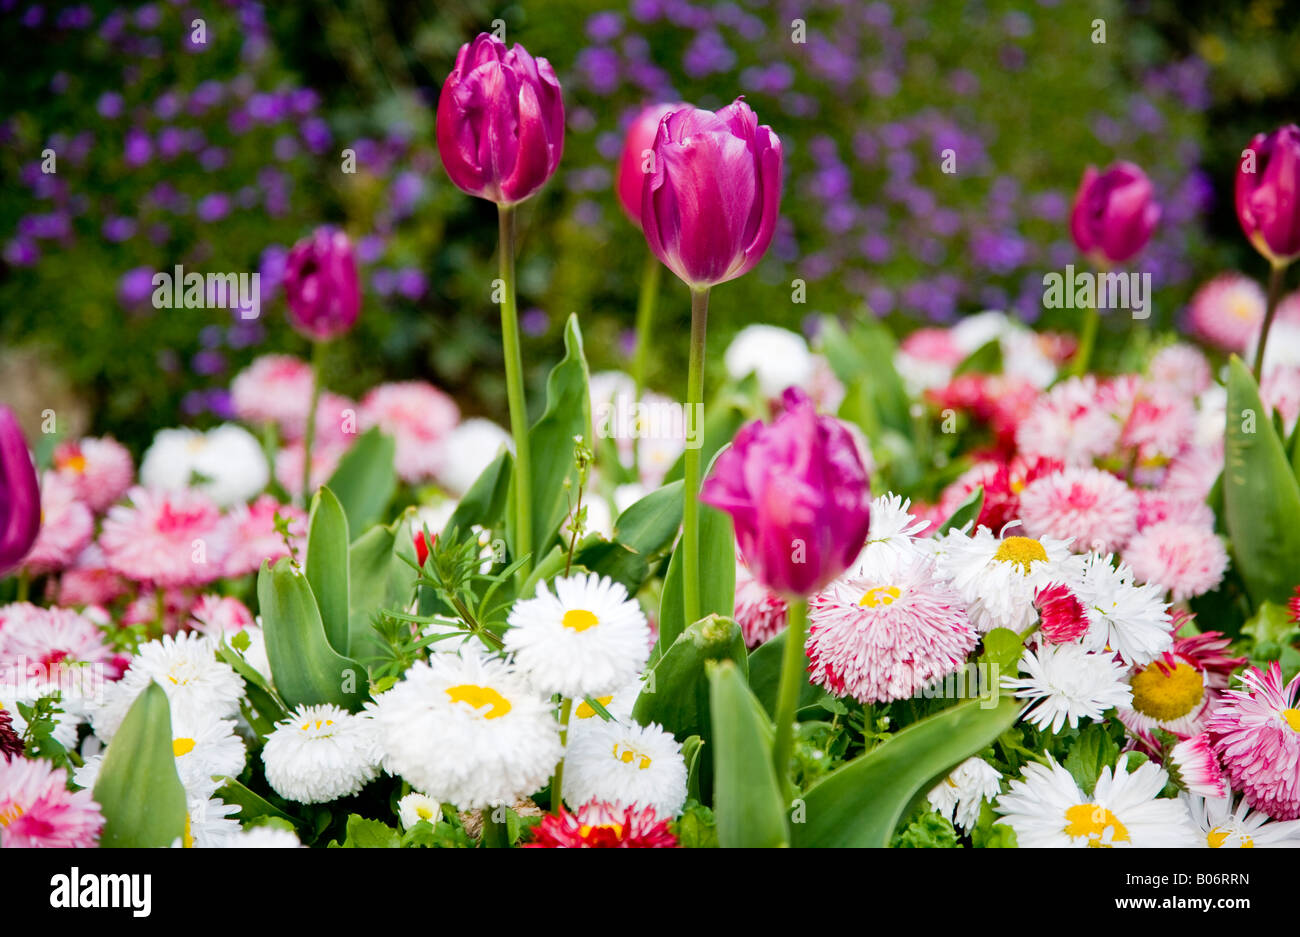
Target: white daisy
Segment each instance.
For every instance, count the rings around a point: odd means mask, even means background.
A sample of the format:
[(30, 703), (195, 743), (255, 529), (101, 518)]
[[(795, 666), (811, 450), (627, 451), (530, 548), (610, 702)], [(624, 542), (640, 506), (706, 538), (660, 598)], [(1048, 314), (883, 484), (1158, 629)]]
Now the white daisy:
[(239, 805), (227, 805), (218, 798), (190, 798), (187, 808), (184, 832), (180, 838), (172, 843), (173, 848), (228, 848), (237, 844), (242, 829), (239, 822), (230, 817), (240, 811)]
[(379, 758), (371, 723), (335, 705), (299, 705), (267, 738), (262, 753), (268, 783), (283, 798), (305, 804), (324, 803), (357, 793), (377, 775)]
[(140, 471), (141, 484), (147, 487), (171, 491), (193, 488), (201, 489), (223, 508), (244, 502), (265, 489), (271, 475), (262, 446), (252, 434), (236, 424), (223, 424), (206, 432), (186, 428), (164, 429), (158, 432), (142, 460)]
[(680, 744), (656, 723), (644, 727), (631, 723), (603, 722), (572, 739), (565, 752), (563, 798), (570, 807), (576, 809), (594, 800), (612, 804), (618, 807), (653, 808), (659, 816), (674, 816), (680, 812), (686, 798), (687, 772)]
[(236, 714), (243, 691), (243, 681), (230, 666), (216, 658), (212, 639), (195, 633), (186, 633), (173, 636), (169, 635), (141, 646), (125, 675), (105, 688), (102, 702), (91, 709), (91, 721), (97, 735), (105, 742), (110, 741), (137, 697), (152, 682), (158, 682), (168, 697), (173, 718), (232, 717)]
[[(42, 687), (9, 683), (0, 685), (0, 708), (10, 713), (12, 730), (21, 738), (26, 733), (27, 721), (22, 717), (17, 704), (33, 705), (44, 695)], [(81, 708), (90, 708), (89, 698), (83, 698), (80, 705), (67, 706), (59, 702), (59, 712), (52, 717), (54, 727), (52, 738), (68, 749), (75, 749), (82, 720), (74, 710)]]
[(1164, 590), (1159, 584), (1135, 585), (1133, 572), (1126, 564), (1112, 565), (1112, 556), (1093, 553), (1084, 557), (1082, 570), (1073, 587), (1088, 616), (1090, 628), (1083, 638), (1083, 645), (1092, 651), (1111, 649), (1130, 665), (1145, 665), (1172, 647), (1171, 619), (1168, 613), (1169, 604), (1163, 600)]
[(399, 800), (397, 806), (399, 819), (404, 829), (410, 829), (421, 821), (426, 821), (432, 824), (437, 823), (441, 817), (441, 806), (438, 802), (419, 792), (413, 792), (406, 795)]
[(1202, 845), (1209, 848), (1300, 848), (1300, 820), (1276, 821), (1261, 811), (1252, 811), (1244, 798), (1239, 799), (1234, 810), (1232, 791), (1224, 798), (1209, 798), (1187, 793), (1180, 795), (1189, 812), (1191, 821), (1204, 838)]
[(873, 499), (870, 509), (870, 526), (867, 541), (853, 566), (858, 567), (888, 555), (915, 553), (922, 548), (916, 539), (920, 531), (927, 527), (928, 522), (918, 519), (909, 511), (910, 501), (890, 492)]
[(767, 399), (777, 399), (788, 386), (807, 388), (813, 376), (814, 362), (805, 339), (797, 333), (773, 325), (755, 324), (743, 328), (735, 337), (725, 351), (724, 364), (728, 374), (734, 380), (739, 381), (751, 373), (755, 373), (761, 394)]
[[(173, 749), (178, 775), (189, 797), (207, 797), (216, 787), (215, 777), (235, 777), (243, 770), (246, 760), (245, 743), (235, 732), (235, 720), (220, 720), (210, 715), (180, 716), (172, 719)], [(83, 765), (74, 771), (73, 780), (80, 787), (93, 790), (106, 753), (102, 751), (85, 759)]]
[(1103, 767), (1092, 796), (1083, 794), (1067, 769), (1049, 758), (1049, 764), (1031, 763), (1025, 766), (1023, 779), (1012, 780), (1009, 791), (999, 796), (994, 806), (1004, 822), (1015, 830), (1020, 848), (1101, 847), (1194, 847), (1198, 839), (1185, 807), (1179, 800), (1158, 798), (1169, 778), (1164, 770), (1148, 761), (1131, 772), (1127, 771), (1127, 754), (1120, 756), (1114, 769)]
[(1131, 689), (1125, 680), (1126, 669), (1107, 654), (1094, 654), (1075, 644), (1045, 644), (1035, 650), (1026, 648), (1020, 660), (1018, 669), (1029, 676), (1022, 678), (1003, 677), (1002, 688), (1015, 691), (1016, 698), (1033, 700), (1037, 703), (1022, 718), (1038, 727), (1058, 732), (1067, 721), (1071, 728), (1077, 728), (1080, 718), (1100, 720), (1110, 708), (1131, 704)]
[(428, 662), (415, 662), (399, 683), (366, 706), (378, 730), (384, 767), (435, 799), (469, 810), (509, 804), (542, 788), (561, 754), (558, 726), (550, 701), (542, 697), (505, 661), (472, 656), (434, 655)]
[[(639, 677), (612, 693), (592, 698), (602, 706), (614, 721), (628, 724), (632, 722), (632, 711), (644, 685)], [(575, 699), (571, 711), (567, 739), (570, 744), (581, 734), (602, 725), (607, 722), (585, 699)]]
[(575, 697), (605, 695), (634, 679), (649, 658), (650, 636), (645, 616), (637, 600), (629, 599), (625, 586), (594, 573), (555, 580), (555, 595), (540, 582), (535, 598), (517, 601), (508, 616), (509, 628), (504, 635), (505, 651), (513, 653), (517, 667), (541, 693)]
[(1022, 633), (1038, 619), (1033, 599), (1038, 590), (1053, 583), (1072, 581), (1078, 577), (1079, 561), (1069, 550), (1069, 542), (1045, 536), (1037, 539), (1020, 536), (998, 537), (981, 525), (972, 536), (953, 530), (936, 542), (936, 562), (940, 577), (948, 580), (966, 603), (972, 623), (982, 634), (1000, 626)]
[(984, 800), (991, 800), (1000, 793), (1001, 774), (987, 762), (978, 757), (970, 757), (956, 767), (945, 780), (936, 785), (927, 795), (927, 799), (934, 810), (953, 821), (955, 825), (967, 831), (976, 825)]
[(233, 848), (300, 848), (302, 844), (294, 832), (273, 826), (264, 825), (245, 829), (227, 845)]

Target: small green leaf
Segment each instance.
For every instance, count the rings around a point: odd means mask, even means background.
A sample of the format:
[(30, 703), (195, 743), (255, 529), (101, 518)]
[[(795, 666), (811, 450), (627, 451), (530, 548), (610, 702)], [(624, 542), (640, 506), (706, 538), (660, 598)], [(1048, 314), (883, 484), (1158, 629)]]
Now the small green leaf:
[(392, 438), (381, 433), (377, 426), (360, 435), (353, 445), (342, 457), (327, 486), (336, 496), (343, 509), (351, 536), (358, 536), (379, 519), (392, 498), (397, 482), (394, 470), (395, 443)]
[(773, 728), (761, 706), (749, 690), (738, 667), (732, 661), (723, 661), (710, 667), (711, 709), (714, 737), (714, 806), (719, 844), (724, 848), (751, 847), (765, 848), (787, 846), (790, 841), (790, 831), (786, 821), (786, 807), (772, 763)]
[(996, 664), (1001, 674), (1015, 676), (1018, 672), (1018, 665), (1023, 653), (1023, 637), (1010, 629), (998, 627), (991, 630), (983, 636), (983, 650), (978, 661), (987, 664)]
[(356, 814), (351, 814), (347, 819), (346, 838), (342, 848), (400, 848), (401, 837), (396, 830), (379, 821), (365, 818)]
[(1063, 764), (1083, 791), (1090, 796), (1103, 767), (1113, 767), (1119, 755), (1119, 747), (1100, 725), (1094, 723), (1085, 727), (1073, 742)]
[(975, 524), (982, 509), (984, 498), (984, 491), (983, 486), (979, 485), (970, 493), (939, 528), (936, 536), (942, 536), (952, 530), (965, 530), (969, 524), (969, 532), (973, 532)]
[(971, 373), (986, 374), (997, 374), (1003, 371), (1003, 363), (1000, 339), (994, 338), (975, 350), (955, 368), (954, 375), (959, 375)]
[(508, 450), (503, 450), (479, 476), (460, 500), (442, 531), (431, 531), (435, 534), (444, 534), (453, 529), (462, 532), (470, 530), (475, 524), (487, 530), (495, 527), (504, 519), (510, 483), (514, 465), (513, 457)]
[(683, 500), (683, 482), (677, 481), (664, 486), (635, 502), (619, 515), (614, 525), (614, 540), (647, 558), (652, 558), (666, 551), (676, 536), (682, 522)]
[(221, 785), (214, 796), (226, 803), (240, 806), (239, 819), (241, 823), (247, 825), (249, 821), (261, 818), (274, 818), (285, 821), (296, 826), (294, 818), (234, 778), (224, 776), (221, 780)]
[(336, 652), (346, 656), (349, 652), (349, 550), (348, 521), (339, 500), (328, 487), (323, 487), (313, 496), (308, 527), (308, 545), (305, 563), (305, 574), (318, 604), (327, 639)]
[(93, 792), (93, 798), (100, 806), (105, 819), (99, 845), (106, 848), (135, 847), (168, 847), (186, 832), (187, 810), (186, 794), (178, 776), (173, 748), (169, 700), (159, 684), (151, 682), (132, 704), (122, 724), (107, 749)]

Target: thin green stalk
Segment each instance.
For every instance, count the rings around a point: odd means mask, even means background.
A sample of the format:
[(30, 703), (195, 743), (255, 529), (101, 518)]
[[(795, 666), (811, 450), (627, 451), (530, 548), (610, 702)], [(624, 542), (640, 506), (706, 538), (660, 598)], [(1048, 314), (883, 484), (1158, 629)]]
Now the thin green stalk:
[(312, 349), (311, 362), (312, 384), (311, 401), (306, 422), (304, 440), (301, 499), (303, 506), (309, 505), (312, 492), (310, 487), (312, 458), (311, 458), (315, 435), (316, 418), (322, 387), (322, 371), (325, 355), (326, 342), (314, 341)]
[[(527, 557), (532, 551), (531, 536), (531, 465), (516, 298), (514, 247), (516, 214), (514, 206), (499, 205), (499, 268), (503, 289), (501, 308), (503, 343), (511, 427), (515, 448), (514, 509), (518, 558)], [(532, 561), (530, 556), (518, 571), (522, 581), (531, 573)]]
[(635, 386), (636, 399), (640, 401), (644, 392), (649, 362), (649, 351), (654, 313), (657, 302), (662, 265), (652, 252), (647, 251), (641, 279), (636, 318), (636, 331), (637, 341), (633, 364), (633, 375)]
[[(700, 448), (687, 446), (684, 455), (684, 495), (683, 516), (682, 571), (685, 615), (688, 626), (701, 618), (699, 576), (699, 517), (698, 500), (701, 466)], [(703, 382), (709, 289), (692, 290), (692, 313), (688, 376), (687, 407), (688, 419), (693, 419), (703, 405)]]
[[(563, 803), (562, 797), (564, 769), (564, 753), (563, 751), (554, 771), (551, 792), (551, 808), (553, 813), (558, 813)], [(561, 730), (560, 734), (562, 746), (567, 746), (567, 736), (573, 705), (573, 699), (565, 696), (562, 700), (560, 722)]]
[(773, 754), (775, 771), (788, 803), (793, 797), (793, 788), (790, 778), (790, 762), (793, 749), (793, 733), (797, 702), (805, 670), (805, 654), (804, 649), (807, 607), (806, 599), (800, 598), (788, 602), (788, 621), (775, 717), (776, 731)]
[(1256, 381), (1262, 380), (1262, 373), (1266, 344), (1281, 294), (1283, 281), (1286, 268), (1285, 264), (1273, 263), (1270, 275), (1266, 314), (1263, 322), (1253, 368)]
[(29, 596), (30, 582), (30, 572), (25, 568), (20, 568), (17, 577), (17, 591), (16, 602), (26, 602)]
[(1092, 354), (1099, 328), (1100, 314), (1095, 303), (1084, 311), (1084, 318), (1079, 347), (1069, 372), (1074, 376), (1081, 376), (1085, 374)]

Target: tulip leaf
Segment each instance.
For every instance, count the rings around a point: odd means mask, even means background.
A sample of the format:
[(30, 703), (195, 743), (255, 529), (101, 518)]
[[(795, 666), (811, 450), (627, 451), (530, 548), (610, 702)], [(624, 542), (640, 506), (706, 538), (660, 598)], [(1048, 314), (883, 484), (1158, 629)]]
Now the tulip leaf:
[(942, 536), (952, 530), (973, 532), (975, 524), (981, 512), (984, 499), (984, 487), (980, 484), (969, 494), (938, 529), (936, 536)]
[(161, 686), (152, 681), (133, 703), (107, 750), (93, 790), (94, 800), (100, 805), (105, 821), (100, 840), (101, 847), (168, 847), (187, 832), (187, 796), (178, 775), (173, 747), (169, 701)]
[(716, 820), (719, 843), (723, 848), (752, 847), (765, 848), (787, 846), (790, 841), (790, 830), (786, 821), (785, 804), (772, 763), (773, 727), (758, 701), (749, 690), (741, 671), (733, 661), (723, 661), (709, 667), (711, 717), (713, 730), (714, 785), (713, 808)]
[(374, 427), (360, 435), (353, 445), (342, 457), (327, 486), (336, 496), (342, 507), (352, 536), (358, 536), (379, 519), (390, 501), (396, 488), (396, 476), (394, 471), (395, 441)]
[(327, 638), (335, 651), (346, 656), (349, 652), (349, 550), (348, 521), (340, 502), (328, 487), (323, 487), (313, 496), (308, 526), (305, 574), (317, 601)]
[(624, 544), (605, 540), (596, 534), (591, 534), (578, 544), (572, 563), (623, 584), (630, 596), (634, 596), (650, 573), (650, 568), (644, 557)]
[(359, 660), (369, 662), (383, 655), (384, 648), (372, 626), (373, 617), (385, 608), (408, 608), (415, 593), (417, 573), (412, 565), (416, 560), (411, 523), (412, 512), (408, 512), (389, 525), (372, 527), (353, 542), (349, 548), (348, 562), (351, 585), (349, 596), (348, 621), (350, 653)]
[[(788, 631), (783, 630), (753, 650), (748, 657), (748, 680), (751, 688), (770, 716), (774, 715), (778, 696), (785, 644)], [(805, 671), (802, 679), (796, 705), (796, 715), (804, 708), (815, 705), (824, 695), (825, 691), (811, 683)]]
[(1267, 600), (1285, 604), (1295, 586), (1296, 557), (1300, 556), (1300, 485), (1284, 447), (1270, 422), (1253, 377), (1239, 358), (1233, 356), (1229, 363), (1224, 482), (1223, 493), (1226, 528), (1232, 547), (1234, 563), (1255, 606)]
[(257, 589), (259, 604), (264, 624), (266, 647), (275, 685), (286, 705), (291, 708), (304, 704), (332, 703), (354, 712), (358, 711), (367, 697), (368, 680), (366, 670), (354, 660), (338, 654), (329, 644), (315, 599), (306, 577), (294, 568), (289, 558), (284, 557), (273, 566), (264, 563), (259, 574)]
[(618, 516), (614, 526), (614, 540), (647, 558), (652, 558), (666, 551), (676, 536), (682, 522), (684, 481), (676, 481), (654, 491), (632, 504)]
[(215, 796), (225, 803), (240, 806), (239, 821), (245, 825), (251, 820), (266, 817), (271, 817), (287, 821), (297, 827), (300, 822), (234, 778), (230, 777), (223, 777)]
[(442, 531), (430, 531), (434, 534), (445, 533), (454, 528), (462, 534), (477, 525), (486, 529), (494, 527), (502, 521), (505, 515), (510, 482), (514, 466), (513, 455), (507, 450), (503, 450), (479, 476), (460, 500)]
[(741, 629), (732, 619), (711, 615), (687, 627), (649, 672), (644, 687), (633, 707), (632, 717), (640, 724), (658, 723), (682, 741), (694, 733), (707, 741), (710, 737), (709, 708), (709, 683), (705, 668), (710, 661), (732, 660), (744, 677), (748, 664)]
[(223, 638), (216, 648), (216, 656), (234, 669), (243, 680), (245, 685), (244, 700), (241, 705), (250, 723), (260, 739), (264, 740), (274, 728), (275, 724), (285, 718), (287, 714), (283, 706), (263, 675), (229, 645)]
[[(734, 614), (735, 574), (735, 540), (731, 516), (701, 502), (699, 509), (700, 608), (703, 616), (714, 615), (729, 618)], [(682, 573), (682, 544), (680, 539), (669, 561), (660, 600), (659, 643), (660, 653), (671, 645), (686, 627)]]
[(910, 803), (949, 773), (959, 763), (984, 748), (1015, 723), (1024, 705), (1010, 696), (990, 707), (985, 699), (971, 699), (908, 726), (872, 750), (851, 760), (818, 782), (804, 794), (804, 822), (791, 825), (796, 847), (885, 847)]

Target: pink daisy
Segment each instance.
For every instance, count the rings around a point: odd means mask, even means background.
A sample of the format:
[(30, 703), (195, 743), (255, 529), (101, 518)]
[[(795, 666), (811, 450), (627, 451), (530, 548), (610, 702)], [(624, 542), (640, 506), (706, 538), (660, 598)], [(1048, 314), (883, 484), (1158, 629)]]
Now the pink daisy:
[(1225, 351), (1242, 353), (1263, 321), (1266, 305), (1266, 296), (1256, 281), (1239, 273), (1233, 272), (1217, 276), (1200, 287), (1192, 298), (1188, 312), (1188, 324), (1195, 335)]
[(1300, 415), (1300, 367), (1293, 365), (1277, 365), (1267, 369), (1260, 386), (1260, 392), (1263, 403), (1272, 411), (1281, 415), (1285, 432), (1289, 434), (1294, 428)]
[(1057, 644), (1072, 643), (1084, 635), (1091, 625), (1083, 605), (1068, 587), (1062, 584), (1054, 584), (1037, 591), (1034, 602), (1040, 614), (1040, 632), (1046, 641)]
[(1212, 529), (1214, 525), (1214, 513), (1202, 498), (1189, 499), (1179, 493), (1156, 489), (1137, 488), (1135, 492), (1138, 500), (1137, 517), (1137, 530), (1141, 532), (1150, 526), (1173, 519), (1177, 519), (1189, 524)]
[(1100, 387), (1091, 375), (1065, 380), (1040, 397), (1016, 429), (1016, 440), (1021, 456), (1059, 459), (1067, 466), (1090, 466), (1094, 459), (1111, 452), (1119, 440), (1121, 426), (1101, 403)]
[(56, 596), (59, 605), (70, 606), (108, 605), (130, 590), (129, 582), (108, 568), (102, 550), (97, 543), (92, 542), (84, 549), (71, 566), (65, 569), (60, 576)]
[(158, 625), (158, 631), (165, 634), (176, 634), (188, 621), (192, 600), (190, 594), (182, 589), (168, 589), (163, 591), (162, 619), (159, 623), (159, 594), (157, 590), (142, 593), (126, 607), (121, 616), (121, 621), (124, 626), (139, 625)]
[(47, 471), (43, 478), (40, 491), (42, 519), (37, 538), (23, 562), (24, 568), (36, 574), (56, 572), (72, 564), (94, 536), (94, 516), (89, 506), (79, 500), (74, 486), (52, 471)]
[(764, 643), (784, 629), (787, 624), (787, 604), (784, 598), (758, 582), (743, 563), (737, 560), (734, 619), (741, 626), (747, 648), (753, 648)]
[(810, 631), (806, 645), (812, 681), (841, 696), (851, 696), (861, 702), (883, 702), (910, 697), (926, 685), (959, 669), (979, 639), (957, 595), (936, 576), (933, 558), (918, 554), (895, 554), (868, 561), (850, 577), (837, 580), (810, 601), (809, 613)]
[[(285, 492), (293, 497), (298, 497), (302, 494), (303, 442), (292, 442), (278, 451), (275, 462), (275, 477)], [(313, 444), (311, 482), (313, 488), (326, 484), (337, 468), (348, 447), (321, 441)]]
[(899, 350), (908, 355), (922, 361), (940, 364), (954, 369), (967, 356), (962, 348), (957, 345), (948, 329), (927, 327), (914, 330), (900, 342)]
[(1128, 453), (1136, 450), (1137, 468), (1162, 467), (1181, 453), (1195, 435), (1196, 411), (1191, 401), (1170, 387), (1157, 385), (1136, 375), (1125, 375), (1114, 379), (1104, 386), (1101, 396), (1104, 404), (1121, 426), (1120, 448)]
[(116, 505), (109, 509), (99, 541), (109, 568), (135, 581), (166, 587), (200, 586), (221, 577), (230, 542), (228, 527), (215, 502), (197, 490), (163, 491), (150, 490), (137, 486), (128, 493), (129, 503)]
[(1280, 665), (1274, 660), (1265, 675), (1253, 666), (1240, 677), (1245, 689), (1225, 691), (1223, 699), (1207, 720), (1206, 727), (1214, 743), (1215, 750), (1227, 770), (1233, 789), (1241, 791), (1250, 805), (1279, 820), (1300, 819), (1300, 674), (1284, 687)]
[(86, 848), (95, 846), (105, 820), (89, 789), (71, 793), (67, 788), (67, 775), (63, 769), (54, 769), (48, 761), (17, 758), (0, 763), (0, 838), (6, 848)]
[(1227, 781), (1215, 755), (1208, 734), (1200, 733), (1175, 745), (1170, 752), (1170, 759), (1184, 788), (1191, 793), (1210, 798), (1225, 798), (1228, 794)]
[(1063, 471), (1040, 478), (1028, 485), (1020, 495), (1020, 518), (1028, 535), (1035, 538), (1049, 536), (1064, 540), (1072, 539), (1075, 552), (1117, 553), (1136, 530), (1138, 501), (1136, 495), (1125, 482), (1107, 472), (1092, 468), (1068, 468)]
[(295, 357), (273, 354), (259, 357), (235, 377), (230, 387), (233, 408), (241, 420), (258, 425), (275, 424), (284, 438), (297, 439), (303, 435), (312, 392), (312, 373), (309, 364)]
[(50, 668), (56, 665), (91, 664), (105, 664), (113, 657), (113, 652), (104, 640), (103, 634), (91, 619), (73, 610), (60, 608), (40, 609), (37, 614), (25, 615), (10, 623), (0, 635), (0, 660), (10, 661), (23, 660), (30, 669), (29, 674), (43, 680), (52, 678)]
[(117, 500), (128, 490), (134, 480), (134, 467), (131, 455), (126, 448), (111, 437), (87, 437), (75, 442), (64, 443), (55, 448), (52, 465), (59, 476), (74, 487), (77, 497), (88, 505), (95, 513), (100, 513)]
[(236, 598), (211, 594), (207, 594), (199, 597), (190, 611), (191, 616), (194, 620), (196, 629), (204, 634), (217, 635), (253, 626), (255, 622), (253, 615), (245, 605)]
[[(1157, 751), (1153, 735), (1157, 728), (1184, 738), (1200, 733), (1228, 685), (1231, 672), (1246, 662), (1246, 658), (1226, 656), (1231, 640), (1216, 630), (1176, 639), (1170, 649), (1151, 663), (1134, 671), (1128, 679), (1133, 692), (1132, 708), (1120, 708), (1119, 716), (1126, 726)], [(1171, 631), (1176, 633), (1191, 616), (1175, 613)]]
[(443, 457), (441, 441), (459, 422), (459, 410), (453, 399), (430, 383), (420, 381), (380, 384), (369, 391), (361, 401), (360, 416), (362, 429), (377, 426), (396, 440), (395, 464), (398, 475), (409, 483), (417, 483), (433, 477), (440, 467)]
[(1055, 459), (1038, 458), (1030, 459), (1017, 456), (1008, 462), (995, 460), (978, 462), (945, 489), (940, 500), (940, 523), (947, 519), (977, 487), (982, 487), (984, 492), (981, 510), (975, 526), (984, 526), (999, 532), (1010, 522), (1020, 518), (1020, 496), (1028, 485), (1039, 478), (1058, 472), (1063, 468), (1063, 464)]
[(1177, 343), (1162, 348), (1152, 359), (1148, 367), (1148, 375), (1151, 383), (1172, 388), (1178, 393), (1193, 398), (1208, 388), (1212, 382), (1211, 368), (1205, 356), (1198, 348), (1186, 343)]
[(1124, 560), (1130, 565), (1138, 581), (1158, 584), (1170, 591), (1172, 601), (1179, 602), (1208, 592), (1221, 582), (1228, 564), (1228, 556), (1222, 543), (1211, 527), (1175, 520), (1166, 520), (1146, 527), (1130, 541), (1124, 552)]
[(277, 514), (288, 520), (288, 532), (296, 543), (303, 543), (306, 535), (306, 515), (301, 509), (291, 505), (280, 504), (273, 496), (264, 494), (250, 505), (239, 505), (232, 509), (228, 516), (232, 545), (225, 562), (224, 577), (235, 577), (257, 572), (264, 561), (274, 562), (280, 558), (289, 555), (284, 539), (276, 529), (275, 519)]
[(1186, 502), (1204, 502), (1223, 467), (1223, 453), (1203, 446), (1188, 446), (1167, 465), (1159, 484), (1160, 490), (1170, 496)]

